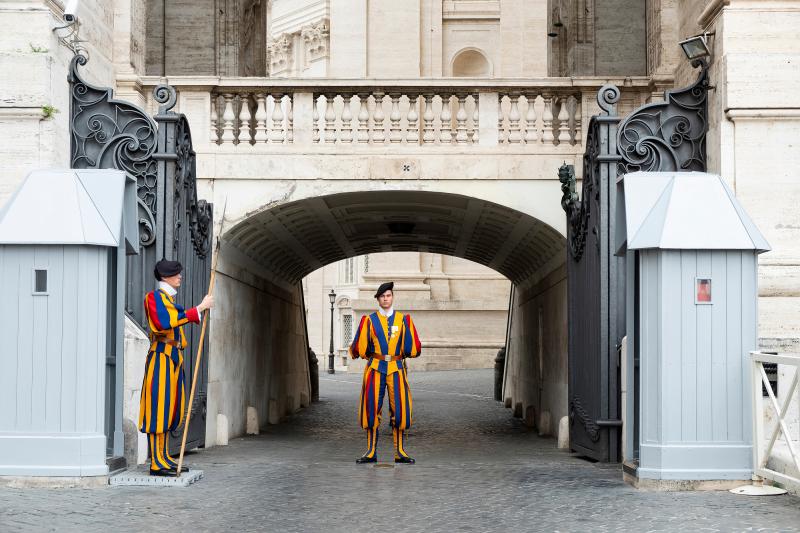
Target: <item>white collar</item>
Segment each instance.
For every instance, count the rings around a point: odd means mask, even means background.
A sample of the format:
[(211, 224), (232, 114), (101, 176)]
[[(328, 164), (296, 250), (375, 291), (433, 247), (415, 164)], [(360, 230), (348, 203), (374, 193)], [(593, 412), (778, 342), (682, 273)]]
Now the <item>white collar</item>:
[(385, 317), (390, 317), (394, 312), (394, 311), (393, 307), (391, 307), (387, 310), (382, 309), (384, 308), (378, 307), (378, 312)]
[(174, 297), (177, 293), (177, 290), (165, 282), (163, 281), (159, 281), (158, 284), (158, 288), (161, 290), (165, 291), (170, 297)]

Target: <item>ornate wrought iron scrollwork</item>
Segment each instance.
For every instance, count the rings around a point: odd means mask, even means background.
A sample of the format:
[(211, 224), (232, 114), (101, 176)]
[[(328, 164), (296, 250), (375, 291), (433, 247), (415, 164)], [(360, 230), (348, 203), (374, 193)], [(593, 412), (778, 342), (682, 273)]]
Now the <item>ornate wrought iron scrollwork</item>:
[[(567, 216), (569, 227), (569, 250), (574, 261), (580, 261), (584, 253), (590, 222), (594, 224), (592, 228), (592, 234), (598, 235), (597, 217), (592, 221), (592, 201), (597, 202), (600, 198), (599, 182), (600, 178), (600, 160), (603, 150), (600, 127), (604, 115), (592, 117), (589, 124), (585, 143), (586, 149), (583, 159), (583, 174), (582, 193), (579, 200), (576, 190), (576, 179), (573, 166), (564, 164), (559, 168), (559, 178), (563, 194), (561, 204)], [(614, 105), (619, 101), (620, 95), (619, 89), (612, 85), (606, 85), (601, 88), (597, 96), (598, 104), (607, 116), (613, 116), (615, 112)], [(600, 240), (595, 239), (598, 245)]]
[(706, 154), (705, 139), (708, 125), (707, 94), (709, 87), (708, 66), (704, 59), (697, 59), (692, 62), (692, 66), (701, 68), (698, 78), (694, 84), (686, 88), (674, 91), (666, 91), (665, 101), (646, 105), (636, 110), (621, 123), (618, 132), (618, 150), (622, 159), (618, 164), (618, 174), (623, 174), (638, 171), (706, 171)]
[(583, 406), (578, 397), (574, 396), (570, 401), (569, 408), (570, 420), (573, 424), (577, 420), (584, 428), (587, 434), (592, 442), (598, 442), (600, 438), (600, 428), (594, 420), (589, 415)]
[(128, 102), (113, 99), (111, 89), (95, 87), (81, 78), (78, 67), (86, 65), (88, 59), (83, 55), (75, 55), (71, 61), (68, 77), (71, 86), (70, 119), (71, 153), (70, 168), (112, 168), (125, 171), (137, 179), (138, 208), (141, 246), (151, 246), (155, 241), (156, 234), (157, 192), (157, 165), (152, 157), (157, 148), (157, 127), (154, 121), (138, 107)]
[(210, 247), (212, 227), (210, 222), (212, 218), (211, 204), (197, 198), (196, 169), (196, 154), (192, 146), (191, 134), (188, 122), (185, 116), (180, 115), (176, 124), (175, 135), (175, 153), (177, 157), (175, 161), (175, 229), (173, 246), (176, 251), (185, 214), (178, 212), (181, 199), (185, 200), (185, 206), (189, 235), (196, 255), (201, 258), (205, 258)]

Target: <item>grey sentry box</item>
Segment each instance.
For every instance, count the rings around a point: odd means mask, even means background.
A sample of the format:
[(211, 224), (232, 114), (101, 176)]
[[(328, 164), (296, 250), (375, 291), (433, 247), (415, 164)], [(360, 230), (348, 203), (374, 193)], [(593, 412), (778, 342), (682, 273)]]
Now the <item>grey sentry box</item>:
[[(634, 476), (640, 480), (750, 480), (752, 473), (752, 421), (748, 354), (757, 344), (757, 256), (771, 248), (738, 202), (732, 190), (719, 176), (693, 172), (639, 172), (625, 175), (617, 186), (624, 195), (624, 211), (618, 212), (618, 253), (627, 253), (629, 314), (627, 319), (628, 391), (627, 420), (635, 420), (635, 428), (626, 428), (626, 464), (638, 466)], [(636, 383), (633, 359), (640, 361)]]
[(107, 457), (123, 455), (122, 418), (122, 353), (123, 313), (126, 254), (138, 253), (137, 197), (135, 180), (118, 170), (45, 170), (32, 172), (0, 211), (0, 393), (0, 476), (95, 476), (108, 474)]

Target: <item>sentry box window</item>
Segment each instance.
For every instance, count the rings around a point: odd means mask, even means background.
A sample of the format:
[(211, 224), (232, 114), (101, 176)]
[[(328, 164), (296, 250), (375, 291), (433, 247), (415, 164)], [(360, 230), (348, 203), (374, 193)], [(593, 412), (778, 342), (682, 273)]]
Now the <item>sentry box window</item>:
[(34, 269), (34, 294), (47, 294), (47, 270), (43, 269)]
[(696, 278), (696, 295), (695, 304), (712, 304), (712, 282), (711, 278)]

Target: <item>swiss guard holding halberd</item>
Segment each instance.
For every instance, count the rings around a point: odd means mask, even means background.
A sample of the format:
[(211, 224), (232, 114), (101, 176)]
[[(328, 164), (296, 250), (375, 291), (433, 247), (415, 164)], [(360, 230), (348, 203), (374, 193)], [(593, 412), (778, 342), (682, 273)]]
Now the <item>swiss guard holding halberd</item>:
[(378, 311), (362, 318), (350, 348), (351, 358), (363, 358), (369, 361), (364, 371), (359, 411), (360, 425), (368, 432), (368, 448), (366, 453), (355, 462), (360, 464), (377, 462), (376, 452), (383, 400), (387, 387), (389, 400), (390, 422), (393, 433), (396, 463), (412, 464), (416, 461), (406, 453), (404, 447), (404, 433), (412, 424), (412, 400), (407, 378), (406, 358), (420, 356), (421, 345), (416, 328), (409, 315), (393, 311), (393, 282), (381, 284), (375, 295), (379, 305)]
[[(202, 312), (213, 307), (213, 296), (206, 295), (198, 306), (186, 310), (175, 302), (174, 298), (181, 283), (182, 266), (179, 262), (162, 259), (155, 266), (154, 273), (158, 282), (158, 289), (147, 294), (143, 303), (150, 331), (149, 335), (151, 343), (146, 360), (144, 377), (141, 392), (139, 421), (140, 431), (148, 434), (151, 463), (150, 474), (157, 476), (175, 476), (177, 472), (177, 461), (170, 455), (168, 447), (169, 437), (168, 432), (180, 427), (186, 408), (185, 378), (182, 351), (187, 344), (182, 325), (189, 323), (199, 323)], [(187, 471), (187, 467), (182, 467), (182, 471)]]

